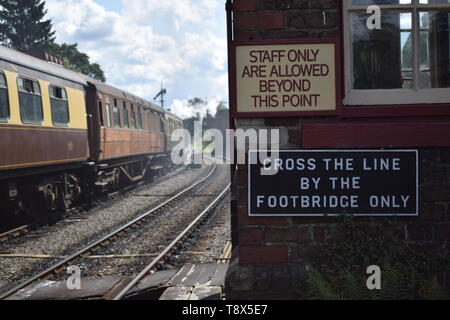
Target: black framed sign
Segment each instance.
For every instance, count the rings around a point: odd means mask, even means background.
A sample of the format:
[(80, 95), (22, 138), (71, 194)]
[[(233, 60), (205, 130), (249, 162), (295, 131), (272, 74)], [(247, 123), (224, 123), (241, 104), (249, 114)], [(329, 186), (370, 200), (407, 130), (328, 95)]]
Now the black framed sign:
[(267, 157), (267, 151), (263, 157), (256, 151), (249, 151), (249, 188), (248, 199), (250, 216), (336, 216), (344, 214), (359, 216), (417, 216), (419, 196), (418, 150), (298, 150), (296, 151), (279, 151), (278, 155), (271, 158)]

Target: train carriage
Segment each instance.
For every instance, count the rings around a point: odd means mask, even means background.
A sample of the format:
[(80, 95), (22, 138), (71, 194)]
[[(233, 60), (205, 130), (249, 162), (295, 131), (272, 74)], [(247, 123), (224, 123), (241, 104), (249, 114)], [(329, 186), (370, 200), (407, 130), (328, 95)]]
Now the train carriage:
[(0, 230), (8, 228), (5, 217), (7, 213), (14, 217), (26, 216), (37, 225), (55, 221), (70, 208), (81, 203), (88, 204), (99, 195), (145, 179), (151, 180), (153, 176), (163, 170), (171, 167), (170, 156), (170, 133), (181, 124), (181, 120), (172, 115), (166, 115), (165, 110), (128, 92), (121, 90), (60, 66), (0, 46), (0, 203), (1, 221)]
[(0, 46), (0, 186), (1, 210), (4, 215), (6, 211), (15, 213), (24, 212), (40, 223), (47, 219), (40, 213), (47, 208), (49, 212), (64, 211), (79, 198), (81, 191), (81, 173), (84, 163), (89, 159), (88, 133), (85, 94), (86, 81), (77, 73), (58, 66)]
[(82, 77), (75, 73), (56, 65), (52, 65), (18, 52), (0, 46), (0, 128), (1, 132), (0, 147), (0, 175), (19, 176), (26, 174), (26, 171), (16, 169), (35, 167), (46, 165), (56, 165), (76, 163), (87, 160), (88, 156), (88, 136), (84, 90), (86, 83)]
[(183, 127), (183, 120), (177, 116), (170, 112), (166, 112), (164, 117), (165, 121), (165, 126), (166, 144), (167, 142), (166, 147), (168, 150), (172, 150), (177, 144), (177, 142), (173, 142), (171, 139), (172, 135), (175, 130), (182, 129)]
[(88, 111), (92, 118), (93, 125), (91, 131), (91, 153), (90, 158), (98, 164), (102, 170), (97, 185), (113, 185), (120, 186), (121, 182), (135, 182), (145, 177), (150, 179), (168, 158), (168, 151), (165, 147), (164, 124), (162, 120), (164, 116), (164, 110), (134, 95), (92, 79), (86, 78), (90, 86), (87, 96), (88, 102)]

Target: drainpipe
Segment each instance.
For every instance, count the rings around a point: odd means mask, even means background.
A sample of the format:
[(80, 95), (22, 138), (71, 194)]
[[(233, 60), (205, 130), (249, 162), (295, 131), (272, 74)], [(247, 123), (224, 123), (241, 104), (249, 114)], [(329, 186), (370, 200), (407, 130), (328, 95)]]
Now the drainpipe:
[[(233, 116), (231, 110), (237, 106), (233, 106), (232, 88), (232, 84), (235, 79), (232, 79), (231, 76), (233, 74), (232, 69), (231, 60), (233, 52), (232, 44), (233, 40), (233, 14), (232, 10), (233, 6), (233, 0), (226, 0), (227, 30), (227, 38), (228, 60), (228, 73), (229, 77), (228, 81), (229, 85), (229, 123), (230, 129), (235, 129), (235, 124)], [(235, 165), (231, 165), (230, 171), (231, 175), (231, 181), (233, 181), (233, 177), (235, 169)], [(229, 151), (235, 153), (235, 150), (231, 150)]]

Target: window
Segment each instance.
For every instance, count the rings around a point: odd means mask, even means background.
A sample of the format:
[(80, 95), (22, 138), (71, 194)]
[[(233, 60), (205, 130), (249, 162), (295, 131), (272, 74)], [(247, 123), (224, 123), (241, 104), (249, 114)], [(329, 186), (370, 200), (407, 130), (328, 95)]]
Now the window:
[(65, 88), (49, 85), (50, 97), (51, 110), (52, 116), (52, 120), (54, 125), (67, 125), (69, 122), (69, 111), (67, 95)]
[(8, 95), (7, 84), (5, 76), (1, 71), (0, 74), (0, 121), (7, 121), (9, 118), (9, 102)]
[(21, 118), (23, 123), (42, 124), (43, 119), (43, 115), (41, 93), (39, 84), (37, 81), (23, 78), (18, 78), (19, 101)]
[(130, 128), (129, 121), (129, 117), (128, 112), (126, 108), (126, 102), (123, 102), (123, 127), (126, 128)]
[(104, 127), (104, 121), (103, 112), (102, 103), (100, 100), (98, 103), (98, 110), (99, 120), (100, 126)]
[(141, 109), (139, 106), (137, 117), (138, 116), (137, 122), (138, 120), (138, 125), (139, 129), (143, 129), (143, 123)]
[[(347, 68), (346, 79), (346, 104), (352, 105), (365, 104), (405, 104), (428, 103), (445, 103), (450, 101), (450, 43), (450, 0), (350, 0), (344, 2), (346, 15), (345, 24), (346, 35), (345, 39), (347, 51), (345, 56)], [(379, 5), (381, 12), (381, 29), (370, 28), (366, 25), (373, 13), (366, 13), (369, 5)]]
[(121, 127), (120, 120), (120, 112), (119, 108), (117, 104), (117, 100), (115, 98), (114, 100), (114, 105), (113, 109), (114, 119), (114, 125), (116, 128), (120, 128)]
[(131, 127), (135, 129), (137, 128), (136, 125), (136, 114), (134, 110), (134, 107), (135, 106), (131, 105)]
[(111, 127), (111, 119), (110, 108), (110, 104), (108, 103), (106, 103), (105, 108), (107, 109), (105, 109), (107, 120), (107, 127)]

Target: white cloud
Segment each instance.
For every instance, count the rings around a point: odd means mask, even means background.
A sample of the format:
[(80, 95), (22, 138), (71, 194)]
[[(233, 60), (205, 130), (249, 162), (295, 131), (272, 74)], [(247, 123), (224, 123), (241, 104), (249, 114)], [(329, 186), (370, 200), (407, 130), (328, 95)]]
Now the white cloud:
[[(168, 89), (167, 99), (172, 110), (180, 116), (196, 115), (193, 111), (187, 109), (187, 99), (197, 96), (215, 103), (222, 100), (227, 100), (227, 53), (223, 1), (213, 0), (123, 0), (121, 13), (109, 11), (91, 0), (46, 0), (48, 15), (53, 21), (58, 42), (78, 43), (80, 50), (86, 52), (92, 60), (100, 63), (110, 84), (124, 89), (150, 100), (158, 92), (162, 81)], [(215, 106), (211, 110), (214, 114)]]
[(220, 5), (224, 4), (219, 0), (162, 0), (158, 1), (140, 0), (121, 0), (126, 9), (124, 12), (127, 16), (131, 16), (136, 21), (144, 23), (159, 18), (163, 16), (167, 19), (169, 23), (174, 25), (178, 31), (189, 24), (194, 27), (214, 26), (214, 20), (217, 18), (216, 13)]
[(188, 99), (179, 100), (177, 99), (173, 101), (172, 108), (172, 112), (183, 118), (187, 118), (194, 117), (198, 115), (202, 118), (208, 113), (214, 116), (216, 113), (216, 109), (219, 104), (222, 101), (220, 97), (210, 97), (207, 102), (207, 104), (199, 104), (194, 106), (190, 106)]

